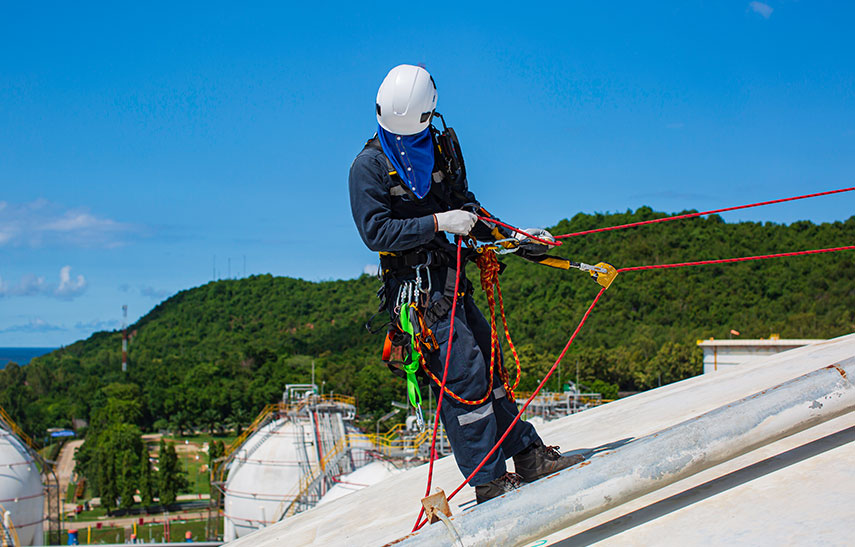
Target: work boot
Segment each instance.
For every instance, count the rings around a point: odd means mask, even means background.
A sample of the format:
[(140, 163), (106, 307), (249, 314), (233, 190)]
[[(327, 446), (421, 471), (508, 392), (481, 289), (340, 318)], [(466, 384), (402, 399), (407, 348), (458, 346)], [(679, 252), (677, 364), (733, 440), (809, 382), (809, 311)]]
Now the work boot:
[(562, 455), (557, 446), (546, 446), (538, 441), (513, 457), (516, 472), (524, 482), (529, 483), (581, 462), (585, 458), (580, 455)]
[(497, 497), (514, 490), (522, 486), (522, 478), (515, 473), (507, 472), (502, 476), (487, 483), (475, 487), (476, 495), (476, 502), (479, 504), (490, 499)]

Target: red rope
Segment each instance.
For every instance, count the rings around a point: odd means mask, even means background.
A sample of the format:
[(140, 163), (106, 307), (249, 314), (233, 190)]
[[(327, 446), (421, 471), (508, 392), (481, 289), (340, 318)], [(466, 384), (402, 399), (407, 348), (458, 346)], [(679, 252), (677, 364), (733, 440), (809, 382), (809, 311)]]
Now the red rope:
[[(496, 452), (523, 414), (529, 405), (539, 392), (556, 369), (575, 339), (584, 324), (605, 290), (605, 288), (601, 288), (586, 312), (557, 359), (530, 397), (526, 401), (512, 422), (497, 443), (472, 472), (448, 497), (450, 501), (483, 467), (492, 455)], [(423, 512), (423, 508), (417, 519), (417, 523), (412, 532), (414, 532), (420, 529), (427, 523), (427, 519), (419, 523)]]
[(527, 233), (518, 228), (500, 221), (494, 218), (486, 216), (478, 216), (477, 218), (482, 221), (499, 225), (514, 231), (525, 236), (526, 237), (543, 244), (553, 246), (560, 246), (561, 242), (552, 241), (540, 238)]
[(855, 246), (844, 246), (831, 248), (800, 251), (756, 256), (721, 259), (679, 263), (667, 264), (637, 266), (621, 268), (617, 269), (618, 272), (624, 272), (692, 266), (716, 264), (740, 262), (765, 259), (806, 255), (843, 251), (844, 250), (854, 250)]
[[(432, 483), (432, 476), (436, 452), (435, 447), (441, 407), (443, 400), (443, 396), (446, 390), (445, 386), (449, 367), (452, 345), (454, 326), (455, 313), (458, 299), (461, 265), (461, 250), (462, 238), (457, 237), (456, 272), (455, 286), (450, 318), (450, 326), (446, 358), (435, 415), (430, 453), (430, 459), (428, 476), (425, 497), (429, 496)], [(424, 506), (422, 506), (413, 529), (413, 532), (417, 530), (418, 524), (424, 513)]]
[[(855, 187), (841, 189), (774, 200), (707, 211), (673, 216), (607, 227), (588, 230), (555, 236), (557, 239), (561, 239), (590, 234), (627, 228), (650, 224), (690, 218), (707, 215), (731, 211), (755, 207), (785, 202), (816, 197), (846, 192), (855, 191)], [(496, 222), (494, 219), (489, 221)]]

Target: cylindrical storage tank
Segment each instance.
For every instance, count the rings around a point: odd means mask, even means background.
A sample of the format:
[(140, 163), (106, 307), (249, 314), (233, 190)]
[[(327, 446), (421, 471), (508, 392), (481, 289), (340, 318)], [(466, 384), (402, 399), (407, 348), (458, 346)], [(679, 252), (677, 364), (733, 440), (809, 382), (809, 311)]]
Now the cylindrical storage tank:
[(45, 497), (44, 488), (38, 467), (29, 452), (19, 439), (0, 426), (0, 506), (10, 513), (11, 522), (21, 545), (44, 545), (44, 535), (43, 530)]

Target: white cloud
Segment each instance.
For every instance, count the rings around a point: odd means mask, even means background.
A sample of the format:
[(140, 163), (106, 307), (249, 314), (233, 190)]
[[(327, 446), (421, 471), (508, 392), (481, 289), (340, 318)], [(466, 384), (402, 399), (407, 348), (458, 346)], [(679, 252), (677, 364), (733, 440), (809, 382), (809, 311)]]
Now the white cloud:
[(61, 298), (70, 298), (79, 294), (85, 290), (87, 284), (83, 275), (78, 275), (73, 281), (70, 274), (71, 266), (63, 266), (60, 271), (60, 283), (54, 292), (55, 295)]
[(0, 333), (15, 333), (30, 332), (34, 333), (65, 330), (64, 328), (47, 322), (40, 318), (34, 318), (23, 324), (15, 325), (1, 329), (0, 328)]
[(125, 244), (128, 237), (142, 232), (141, 227), (104, 218), (100, 218), (83, 209), (68, 209), (43, 199), (39, 199), (29, 203), (15, 204), (0, 201), (0, 246), (12, 246), (35, 247), (62, 245), (66, 246), (114, 248)]
[(756, 1), (751, 1), (749, 4), (749, 9), (760, 15), (768, 20), (774, 10), (771, 6), (762, 2)]
[(365, 265), (363, 269), (363, 273), (369, 275), (373, 276), (377, 276), (379, 273), (379, 265), (377, 264), (367, 264), (369, 265)]
[(0, 297), (25, 296), (45, 296), (54, 297), (65, 300), (69, 300), (82, 294), (87, 287), (87, 283), (83, 275), (78, 275), (72, 279), (70, 266), (66, 265), (61, 268), (59, 275), (59, 284), (48, 283), (43, 276), (38, 276), (34, 274), (25, 274), (18, 284), (11, 285), (0, 277)]

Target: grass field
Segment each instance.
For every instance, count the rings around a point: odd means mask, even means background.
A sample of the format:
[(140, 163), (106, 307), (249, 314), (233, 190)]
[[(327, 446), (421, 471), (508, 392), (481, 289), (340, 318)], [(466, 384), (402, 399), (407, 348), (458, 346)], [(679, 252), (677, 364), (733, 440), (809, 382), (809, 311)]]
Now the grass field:
[[(124, 543), (130, 541), (130, 537), (134, 530), (133, 527), (124, 528), (116, 527), (98, 529), (94, 526), (88, 527), (82, 526), (78, 529), (78, 540), (80, 545), (115, 543)], [(176, 520), (168, 522), (169, 536), (166, 541), (175, 542), (183, 542), (187, 531), (191, 532), (194, 541), (204, 541), (206, 537), (206, 520), (190, 520), (186, 521)], [(138, 539), (144, 542), (164, 542), (167, 527), (162, 523), (148, 524), (136, 527), (136, 532)], [(223, 530), (223, 520), (219, 518), (218, 527), (218, 535), (222, 538)], [(68, 544), (68, 532), (63, 532), (60, 544)]]
[(166, 442), (174, 442), (179, 458), (184, 469), (187, 473), (187, 477), (190, 485), (187, 494), (210, 494), (210, 480), (208, 464), (208, 453), (205, 448), (210, 446), (213, 440), (220, 441), (227, 445), (236, 438), (232, 435), (221, 436), (201, 433), (194, 435), (188, 435), (177, 437), (165, 437)]

